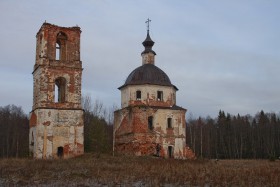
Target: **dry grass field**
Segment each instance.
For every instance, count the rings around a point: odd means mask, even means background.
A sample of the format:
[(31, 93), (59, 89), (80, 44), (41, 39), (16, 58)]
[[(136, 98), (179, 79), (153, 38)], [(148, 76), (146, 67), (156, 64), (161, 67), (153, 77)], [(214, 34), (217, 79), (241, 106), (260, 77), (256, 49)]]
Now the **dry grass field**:
[(169, 160), (157, 158), (145, 157), (131, 157), (88, 154), (80, 157), (66, 160), (44, 160), (22, 159), (0, 159), (0, 186), (255, 186), (280, 186), (280, 161), (276, 161), (272, 162), (267, 160), (221, 160), (217, 161), (211, 160), (196, 160), (192, 161), (182, 160)]

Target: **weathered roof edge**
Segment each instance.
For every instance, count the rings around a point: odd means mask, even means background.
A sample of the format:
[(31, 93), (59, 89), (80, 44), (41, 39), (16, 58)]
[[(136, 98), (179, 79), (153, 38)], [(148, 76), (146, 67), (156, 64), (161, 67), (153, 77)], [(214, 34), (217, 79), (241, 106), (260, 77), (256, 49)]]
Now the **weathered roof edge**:
[(181, 110), (187, 111), (188, 110), (184, 108), (176, 105), (170, 106), (172, 107), (157, 106), (141, 105), (137, 105), (133, 106), (129, 106), (122, 108), (119, 109), (115, 111), (115, 112), (119, 111), (123, 109), (130, 108), (143, 107), (147, 107), (157, 109), (162, 109)]
[(40, 33), (43, 28), (47, 26), (61, 28), (62, 29), (66, 29), (77, 30), (81, 32), (82, 32), (80, 27), (79, 26), (67, 27), (60, 26), (46, 22), (44, 22), (40, 28), (36, 35), (38, 35), (38, 33)]
[(121, 86), (117, 88), (120, 90), (125, 87), (131, 85), (155, 85), (162, 86), (171, 87), (172, 86), (177, 92), (179, 90), (176, 86), (172, 84), (170, 85), (164, 85), (158, 84), (144, 83), (139, 83), (129, 84), (131, 83), (127, 84), (126, 83)]

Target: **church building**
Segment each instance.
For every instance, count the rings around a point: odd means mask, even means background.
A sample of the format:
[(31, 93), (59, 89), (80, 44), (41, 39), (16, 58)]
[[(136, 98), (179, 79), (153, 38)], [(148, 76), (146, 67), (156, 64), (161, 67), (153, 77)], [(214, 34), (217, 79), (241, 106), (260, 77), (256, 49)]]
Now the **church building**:
[(142, 43), (145, 49), (141, 54), (142, 58), (142, 65), (138, 67), (130, 73), (123, 85), (118, 88), (121, 92), (121, 109), (114, 112), (114, 146), (113, 144), (114, 153), (142, 156), (153, 155), (166, 158), (189, 159), (194, 158), (195, 156), (190, 148), (186, 146), (186, 123), (185, 119), (186, 109), (176, 105), (176, 93), (179, 89), (174, 85), (173, 85), (165, 72), (155, 65), (155, 52), (152, 48), (154, 43), (149, 34), (149, 18), (147, 22), (148, 24), (147, 35), (145, 41)]

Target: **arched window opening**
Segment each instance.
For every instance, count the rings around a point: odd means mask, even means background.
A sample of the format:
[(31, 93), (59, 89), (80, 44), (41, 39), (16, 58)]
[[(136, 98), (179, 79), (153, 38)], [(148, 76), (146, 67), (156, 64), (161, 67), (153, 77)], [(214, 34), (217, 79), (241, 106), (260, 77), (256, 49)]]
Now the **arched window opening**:
[(56, 45), (56, 60), (66, 60), (66, 51), (67, 47), (66, 49), (67, 38), (66, 34), (62, 32), (60, 32), (57, 34)]
[(55, 102), (61, 103), (65, 102), (66, 86), (66, 82), (65, 78), (61, 77), (60, 77), (56, 79), (55, 82)]
[(56, 45), (56, 60), (60, 60), (60, 50), (61, 48), (59, 44), (57, 42)]
[(157, 100), (159, 101), (163, 101), (163, 91), (157, 91)]
[(151, 130), (153, 130), (154, 126), (153, 128), (153, 116), (149, 116), (148, 119), (148, 128)]
[(55, 94), (54, 98), (55, 96), (55, 101), (56, 103), (59, 102), (58, 97), (58, 87), (55, 83)]
[(141, 91), (137, 90), (139, 91), (136, 91), (136, 100), (141, 100)]
[(172, 118), (167, 118), (167, 128), (172, 128)]

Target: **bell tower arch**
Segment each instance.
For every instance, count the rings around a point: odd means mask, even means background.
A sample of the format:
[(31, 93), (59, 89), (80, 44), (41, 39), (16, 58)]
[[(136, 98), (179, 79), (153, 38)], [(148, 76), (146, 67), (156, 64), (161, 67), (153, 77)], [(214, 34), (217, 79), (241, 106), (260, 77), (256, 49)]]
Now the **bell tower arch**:
[(44, 22), (36, 36), (36, 59), (33, 71), (33, 104), (30, 121), (30, 141), (29, 145), (30, 151), (34, 158), (56, 158), (60, 157), (67, 158), (76, 156), (84, 153), (84, 133), (83, 110), (81, 104), (81, 93), (82, 67), (82, 63), (80, 59), (80, 39), (81, 29), (78, 27), (63, 27)]

